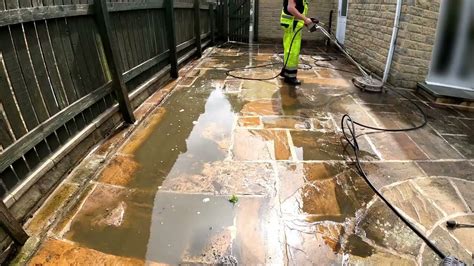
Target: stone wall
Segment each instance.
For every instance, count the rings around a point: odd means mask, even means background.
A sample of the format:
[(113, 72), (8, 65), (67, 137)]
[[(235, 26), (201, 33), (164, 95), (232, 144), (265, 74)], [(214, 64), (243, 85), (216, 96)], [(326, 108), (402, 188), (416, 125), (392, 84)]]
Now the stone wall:
[[(440, 0), (404, 0), (400, 22), (400, 27), (389, 81), (392, 85), (408, 88), (415, 88), (417, 82), (424, 81), (427, 75), (436, 32), (437, 20), (439, 12)], [(382, 77), (390, 44), (396, 5), (396, 0), (350, 0), (348, 14), (345, 45), (353, 56), (360, 62), (378, 75)]]
[[(281, 41), (282, 36), (283, 34), (280, 25), (280, 17), (283, 0), (259, 0), (259, 16), (258, 20), (259, 30), (259, 42), (268, 42), (277, 40)], [(327, 25), (329, 22), (329, 18), (330, 10), (334, 10), (333, 19), (333, 24), (334, 33), (337, 20), (337, 1), (333, 0), (310, 0), (309, 5), (309, 17), (317, 17), (322, 22)], [(321, 40), (325, 37), (320, 33), (310, 33), (304, 30), (303, 31), (303, 40)]]
[(424, 81), (428, 73), (436, 32), (440, 4), (440, 0), (414, 0), (405, 2), (402, 11), (402, 19), (400, 23), (400, 28), (397, 41), (397, 46), (393, 61), (391, 75), (388, 81), (399, 86), (409, 88), (415, 88), (417, 82)]
[[(393, 85), (408, 88), (415, 88), (417, 83), (425, 80), (428, 72), (435, 36), (439, 12), (440, 0), (403, 0), (402, 12), (400, 20), (400, 25), (389, 81)], [(391, 38), (396, 7), (396, 0), (349, 0), (349, 4), (346, 31), (345, 45), (351, 54), (361, 63), (379, 76), (383, 75)], [(280, 40), (282, 35), (279, 23), (282, 1), (278, 0), (259, 0), (259, 41), (264, 42)], [(324, 23), (328, 23), (330, 10), (334, 10), (333, 21), (333, 32), (336, 32), (338, 0), (312, 0), (310, 4), (310, 10), (309, 15), (318, 17)], [(325, 37), (320, 33), (311, 34), (304, 31), (303, 40), (321, 40)]]

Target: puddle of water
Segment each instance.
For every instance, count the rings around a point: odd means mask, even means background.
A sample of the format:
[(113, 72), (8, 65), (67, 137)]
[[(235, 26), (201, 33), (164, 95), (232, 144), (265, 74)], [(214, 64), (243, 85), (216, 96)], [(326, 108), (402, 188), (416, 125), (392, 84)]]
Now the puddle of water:
[(262, 121), (264, 128), (269, 128), (269, 129), (273, 128), (292, 129), (305, 129), (309, 130), (312, 127), (310, 122), (306, 119), (298, 117), (283, 117), (277, 116), (279, 117), (264, 117), (263, 116)]
[[(238, 108), (239, 101), (223, 93), (222, 89), (213, 86), (213, 80), (217, 78), (223, 79), (223, 71), (207, 71), (206, 76), (200, 76), (191, 87), (180, 87), (161, 107), (167, 112), (162, 112), (156, 123), (151, 123), (140, 130), (149, 131), (140, 143), (131, 143), (128, 155), (118, 156), (115, 164), (110, 165), (109, 180), (102, 181), (116, 185), (125, 186), (126, 188), (99, 186), (87, 200), (84, 206), (72, 221), (70, 229), (66, 234), (66, 238), (106, 253), (143, 259), (147, 253), (148, 258), (159, 259), (168, 262), (177, 262), (175, 255), (177, 249), (190, 251), (190, 255), (196, 255), (197, 247), (206, 239), (204, 231), (197, 233), (207, 223), (206, 231), (214, 232), (224, 225), (229, 226), (232, 221), (232, 205), (223, 198), (216, 200), (201, 211), (205, 219), (200, 221), (193, 216), (185, 217), (188, 212), (196, 209), (200, 206), (193, 196), (182, 198), (173, 203), (181, 208), (181, 214), (173, 216), (171, 209), (167, 209), (175, 199), (159, 192), (155, 195), (165, 178), (200, 173), (206, 163), (224, 160), (230, 143), (232, 127), (236, 116), (234, 108)], [(164, 231), (156, 223), (156, 219), (165, 219), (168, 225)], [(127, 172), (120, 172), (120, 166), (125, 159)], [(178, 220), (187, 223), (185, 229), (177, 224)], [(167, 243), (162, 235), (167, 232), (170, 239)], [(118, 181), (114, 179), (114, 173), (121, 175)], [(171, 244), (172, 249), (161, 246)], [(147, 252), (147, 243), (150, 237), (150, 244)], [(159, 248), (156, 252), (152, 247)]]
[[(126, 163), (127, 167), (119, 184), (127, 188), (99, 185), (76, 216), (66, 237), (81, 244), (107, 253), (172, 264), (185, 263), (214, 263), (234, 250), (239, 257), (251, 258), (245, 250), (254, 229), (262, 227), (266, 234), (269, 227), (268, 221), (262, 222), (260, 218), (264, 208), (257, 203), (249, 204), (251, 211), (238, 215), (226, 196), (207, 196), (191, 193), (200, 193), (269, 195), (274, 192), (274, 169), (268, 164), (250, 166), (245, 162), (225, 162), (229, 148), (232, 130), (237, 114), (252, 116), (239, 118), (239, 126), (260, 127), (257, 131), (238, 127), (233, 151), (234, 159), (247, 160), (259, 159), (344, 160), (340, 138), (326, 116), (328, 112), (344, 113), (361, 110), (350, 97), (342, 96), (321, 85), (303, 86), (297, 90), (284, 86), (278, 90), (275, 84), (227, 81), (228, 89), (223, 88), (225, 77), (224, 71), (208, 70), (203, 76), (186, 78), (180, 88), (163, 105), (163, 113), (156, 124), (151, 123), (144, 141), (125, 157), (115, 160), (117, 166)], [(373, 256), (375, 251), (365, 240), (369, 239), (381, 246), (401, 248), (406, 254), (418, 249), (419, 243), (413, 240), (410, 235), (380, 208), (372, 208), (358, 217), (374, 195), (361, 178), (343, 163), (297, 164), (283, 164), (279, 172), (283, 188), (280, 192), (281, 210), (286, 217), (302, 217), (302, 228), (314, 230), (309, 234), (288, 227), (283, 230), (288, 238), (289, 252), (295, 263), (329, 264), (343, 262), (345, 252), (361, 258)], [(235, 57), (238, 50), (225, 48), (222, 54), (206, 60), (200, 67), (216, 67), (215, 63), (224, 62), (226, 67), (247, 66), (254, 55)], [(287, 130), (276, 130), (273, 128), (316, 130), (325, 132), (290, 131), (297, 158), (293, 158), (289, 148)], [(231, 247), (236, 234), (235, 224), (247, 229), (246, 234)], [(260, 235), (252, 244), (261, 249), (264, 237)], [(255, 248), (255, 252), (263, 263), (266, 256), (264, 252)], [(283, 114), (298, 117), (289, 119), (271, 117)], [(246, 221), (245, 216), (253, 216), (253, 222)], [(111, 179), (121, 168), (112, 170)], [(242, 143), (237, 139), (243, 131)], [(379, 216), (389, 217), (380, 222)], [(268, 69), (257, 75), (268, 74)], [(409, 243), (403, 244), (405, 236)], [(182, 193), (163, 192), (169, 190)]]
[[(136, 152), (135, 159), (141, 166), (135, 175), (134, 182), (130, 185), (134, 187), (147, 188), (152, 187), (156, 189), (164, 179), (183, 174), (191, 174), (200, 172), (204, 163), (225, 159), (227, 148), (230, 144), (230, 138), (235, 115), (227, 95), (219, 88), (210, 91), (209, 86), (204, 79), (198, 79), (195, 83), (193, 88), (185, 89), (174, 94), (164, 105), (166, 113), (150, 135)], [(195, 89), (205, 85), (208, 92), (197, 93)], [(157, 178), (149, 178), (153, 176)]]
[(263, 130), (257, 129), (253, 130), (241, 129), (237, 129), (235, 132), (233, 149), (232, 150), (233, 159), (239, 161), (266, 160), (274, 159), (275, 160), (289, 160), (291, 157), (291, 152), (286, 131), (282, 130)]
[[(151, 236), (147, 246), (146, 259), (150, 261), (173, 264), (177, 264), (187, 260), (191, 261), (196, 257), (203, 257), (207, 255), (208, 250), (217, 250), (221, 252), (230, 251), (233, 227), (234, 223), (234, 206), (228, 201), (227, 197), (210, 197), (202, 195), (181, 194), (157, 192), (154, 203), (151, 227)], [(214, 254), (217, 256), (222, 254)]]
[(321, 132), (299, 131), (292, 131), (290, 132), (295, 148), (296, 155), (299, 160), (341, 160), (344, 158), (343, 154), (343, 150), (340, 139), (340, 135), (332, 132)]
[(298, 216), (303, 215), (307, 222), (325, 221), (338, 222), (344, 222), (346, 219), (355, 217), (357, 210), (361, 209), (372, 199), (373, 193), (363, 180), (359, 177), (355, 171), (347, 166), (343, 163), (305, 163), (303, 164), (282, 164), (279, 169), (282, 186), (286, 188), (280, 192), (280, 199), (282, 202), (282, 212), (286, 215)]
[(140, 191), (132, 191), (127, 189), (109, 186), (99, 185), (86, 200), (83, 206), (74, 219), (71, 224), (70, 229), (65, 235), (66, 238), (99, 251), (115, 255), (138, 258), (144, 258), (147, 247), (143, 244), (148, 240), (151, 216), (151, 204), (147, 204), (153, 201), (153, 194)]

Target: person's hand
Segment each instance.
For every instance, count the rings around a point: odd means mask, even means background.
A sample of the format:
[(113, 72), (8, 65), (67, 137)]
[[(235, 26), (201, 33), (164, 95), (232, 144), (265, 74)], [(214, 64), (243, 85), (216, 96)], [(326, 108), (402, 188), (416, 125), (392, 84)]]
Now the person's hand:
[(307, 26), (311, 24), (312, 23), (313, 23), (311, 19), (312, 18), (306, 18), (304, 21), (305, 25)]

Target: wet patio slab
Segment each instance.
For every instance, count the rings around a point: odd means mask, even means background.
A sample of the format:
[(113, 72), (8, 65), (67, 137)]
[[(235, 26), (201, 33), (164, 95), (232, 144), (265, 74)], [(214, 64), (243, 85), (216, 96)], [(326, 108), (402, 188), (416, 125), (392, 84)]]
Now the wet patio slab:
[[(41, 244), (27, 258), (28, 264), (94, 264), (151, 265), (155, 264), (332, 265), (423, 265), (440, 262), (435, 254), (377, 197), (357, 171), (352, 162), (353, 154), (347, 151), (339, 122), (344, 114), (349, 113), (354, 120), (369, 125), (399, 129), (419, 124), (420, 116), (407, 100), (390, 90), (384, 94), (362, 93), (350, 81), (356, 69), (335, 52), (336, 60), (315, 64), (311, 56), (328, 56), (324, 49), (304, 49), (303, 61), (312, 67), (298, 72), (303, 84), (297, 88), (286, 85), (279, 79), (264, 81), (245, 81), (226, 76), (226, 69), (279, 61), (281, 48), (274, 45), (241, 45), (229, 43), (206, 50), (203, 57), (180, 72), (180, 78), (152, 95), (136, 112), (140, 121), (132, 132), (124, 129), (103, 143), (68, 176), (55, 193), (29, 223), (27, 228)], [(472, 264), (474, 231), (466, 229), (448, 230), (444, 225), (447, 219), (473, 223), (474, 191), (473, 131), (474, 115), (456, 110), (436, 108), (408, 90), (396, 90), (416, 100), (427, 113), (429, 124), (416, 132), (378, 133), (358, 128), (362, 165), (375, 187), (411, 221), (447, 252)], [(267, 77), (279, 72), (278, 67), (266, 67), (256, 71), (240, 70), (234, 73), (250, 77)]]

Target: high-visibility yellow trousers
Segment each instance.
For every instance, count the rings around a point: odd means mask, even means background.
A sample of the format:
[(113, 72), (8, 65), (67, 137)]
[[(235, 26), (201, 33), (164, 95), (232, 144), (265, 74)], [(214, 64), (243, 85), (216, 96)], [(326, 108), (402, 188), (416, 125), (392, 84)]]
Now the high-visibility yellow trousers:
[(301, 47), (302, 34), (301, 29), (305, 24), (301, 21), (296, 21), (287, 27), (283, 27), (284, 31), (283, 43), (284, 53), (284, 63), (287, 62), (282, 71), (282, 72), (285, 77), (292, 78), (296, 78), (297, 74), (298, 66), (299, 62), (299, 58)]

